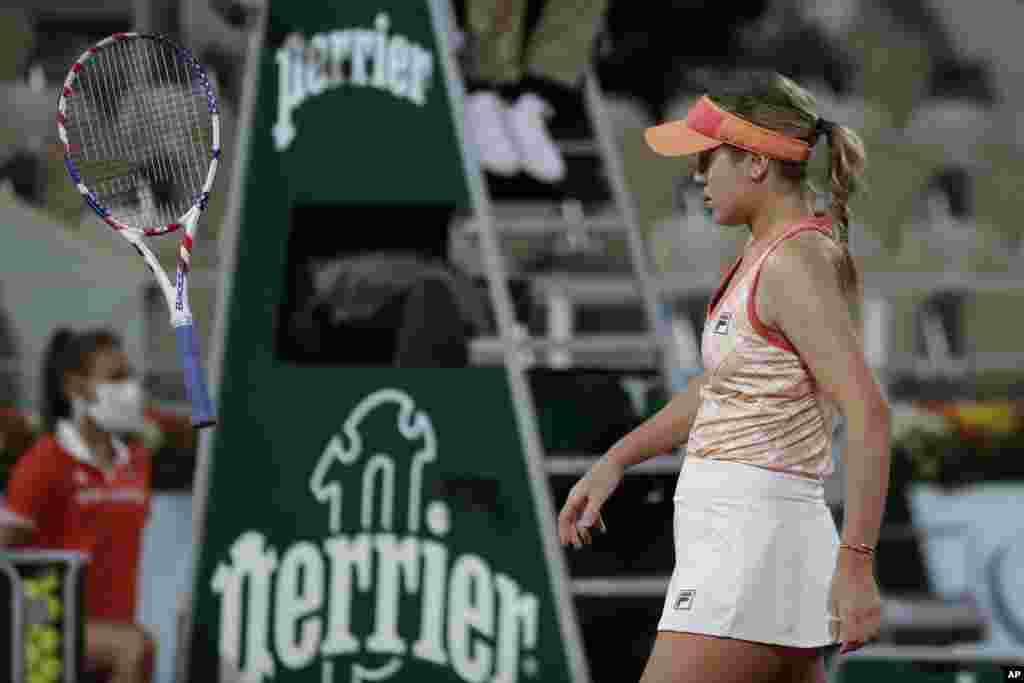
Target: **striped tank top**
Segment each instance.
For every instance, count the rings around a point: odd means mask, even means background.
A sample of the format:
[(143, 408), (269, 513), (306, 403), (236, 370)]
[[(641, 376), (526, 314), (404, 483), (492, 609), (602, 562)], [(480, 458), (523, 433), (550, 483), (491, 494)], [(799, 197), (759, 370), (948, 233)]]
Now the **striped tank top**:
[(754, 303), (761, 269), (766, 258), (784, 241), (806, 231), (815, 230), (831, 236), (831, 218), (814, 217), (793, 225), (768, 246), (736, 282), (731, 282), (744, 258), (740, 257), (726, 274), (710, 302), (702, 339), (702, 358), (707, 380), (701, 389), (701, 402), (687, 442), (687, 455), (740, 462), (764, 468), (823, 480), (832, 473), (832, 438), (838, 414), (835, 404), (822, 394), (799, 354), (781, 331), (771, 329), (759, 319)]

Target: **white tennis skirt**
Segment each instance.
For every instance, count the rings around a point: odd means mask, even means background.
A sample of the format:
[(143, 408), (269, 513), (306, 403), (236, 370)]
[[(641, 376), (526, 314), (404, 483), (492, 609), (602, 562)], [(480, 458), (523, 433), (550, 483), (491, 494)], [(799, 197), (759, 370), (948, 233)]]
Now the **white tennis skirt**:
[(823, 482), (740, 463), (687, 457), (679, 475), (674, 501), (675, 566), (657, 630), (691, 632), (785, 646), (806, 648), (825, 646), (837, 642), (830, 632), (828, 594), (835, 565), (839, 540), (834, 520), (825, 502)]

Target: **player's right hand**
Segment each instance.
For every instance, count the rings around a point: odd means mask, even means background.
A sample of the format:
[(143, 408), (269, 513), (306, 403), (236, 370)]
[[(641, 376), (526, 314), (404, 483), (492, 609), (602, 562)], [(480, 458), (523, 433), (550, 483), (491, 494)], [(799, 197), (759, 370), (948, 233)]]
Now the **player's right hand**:
[(572, 488), (558, 517), (560, 542), (564, 546), (571, 544), (577, 549), (592, 541), (592, 530), (595, 526), (603, 532), (607, 531), (601, 512), (602, 506), (620, 483), (624, 475), (624, 467), (612, 461), (605, 455), (592, 465), (588, 471)]

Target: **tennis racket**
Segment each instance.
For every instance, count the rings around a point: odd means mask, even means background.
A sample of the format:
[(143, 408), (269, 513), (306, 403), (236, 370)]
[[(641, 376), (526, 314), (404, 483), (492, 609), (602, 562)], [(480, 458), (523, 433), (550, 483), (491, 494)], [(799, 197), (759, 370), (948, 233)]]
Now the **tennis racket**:
[[(92, 46), (70, 67), (58, 101), (57, 128), (65, 150), (66, 168), (74, 185), (97, 215), (136, 249), (154, 275), (167, 301), (192, 413), (191, 422), (196, 429), (213, 425), (216, 420), (205, 380), (188, 297), (188, 279), (197, 223), (208, 202), (220, 158), (219, 119), (216, 98), (204, 67), (189, 52), (163, 36), (134, 33), (116, 33)], [(144, 238), (182, 232), (174, 285), (147, 245)]]

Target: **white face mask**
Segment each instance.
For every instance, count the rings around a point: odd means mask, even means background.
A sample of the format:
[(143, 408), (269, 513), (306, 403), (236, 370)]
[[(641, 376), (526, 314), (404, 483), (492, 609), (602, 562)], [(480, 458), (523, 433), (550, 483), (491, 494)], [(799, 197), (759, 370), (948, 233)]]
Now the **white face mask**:
[(84, 415), (88, 416), (102, 429), (108, 432), (137, 432), (143, 427), (143, 399), (141, 383), (137, 380), (127, 380), (115, 383), (102, 383), (95, 386), (98, 401), (90, 403), (75, 396), (72, 401), (73, 416), (76, 421)]

